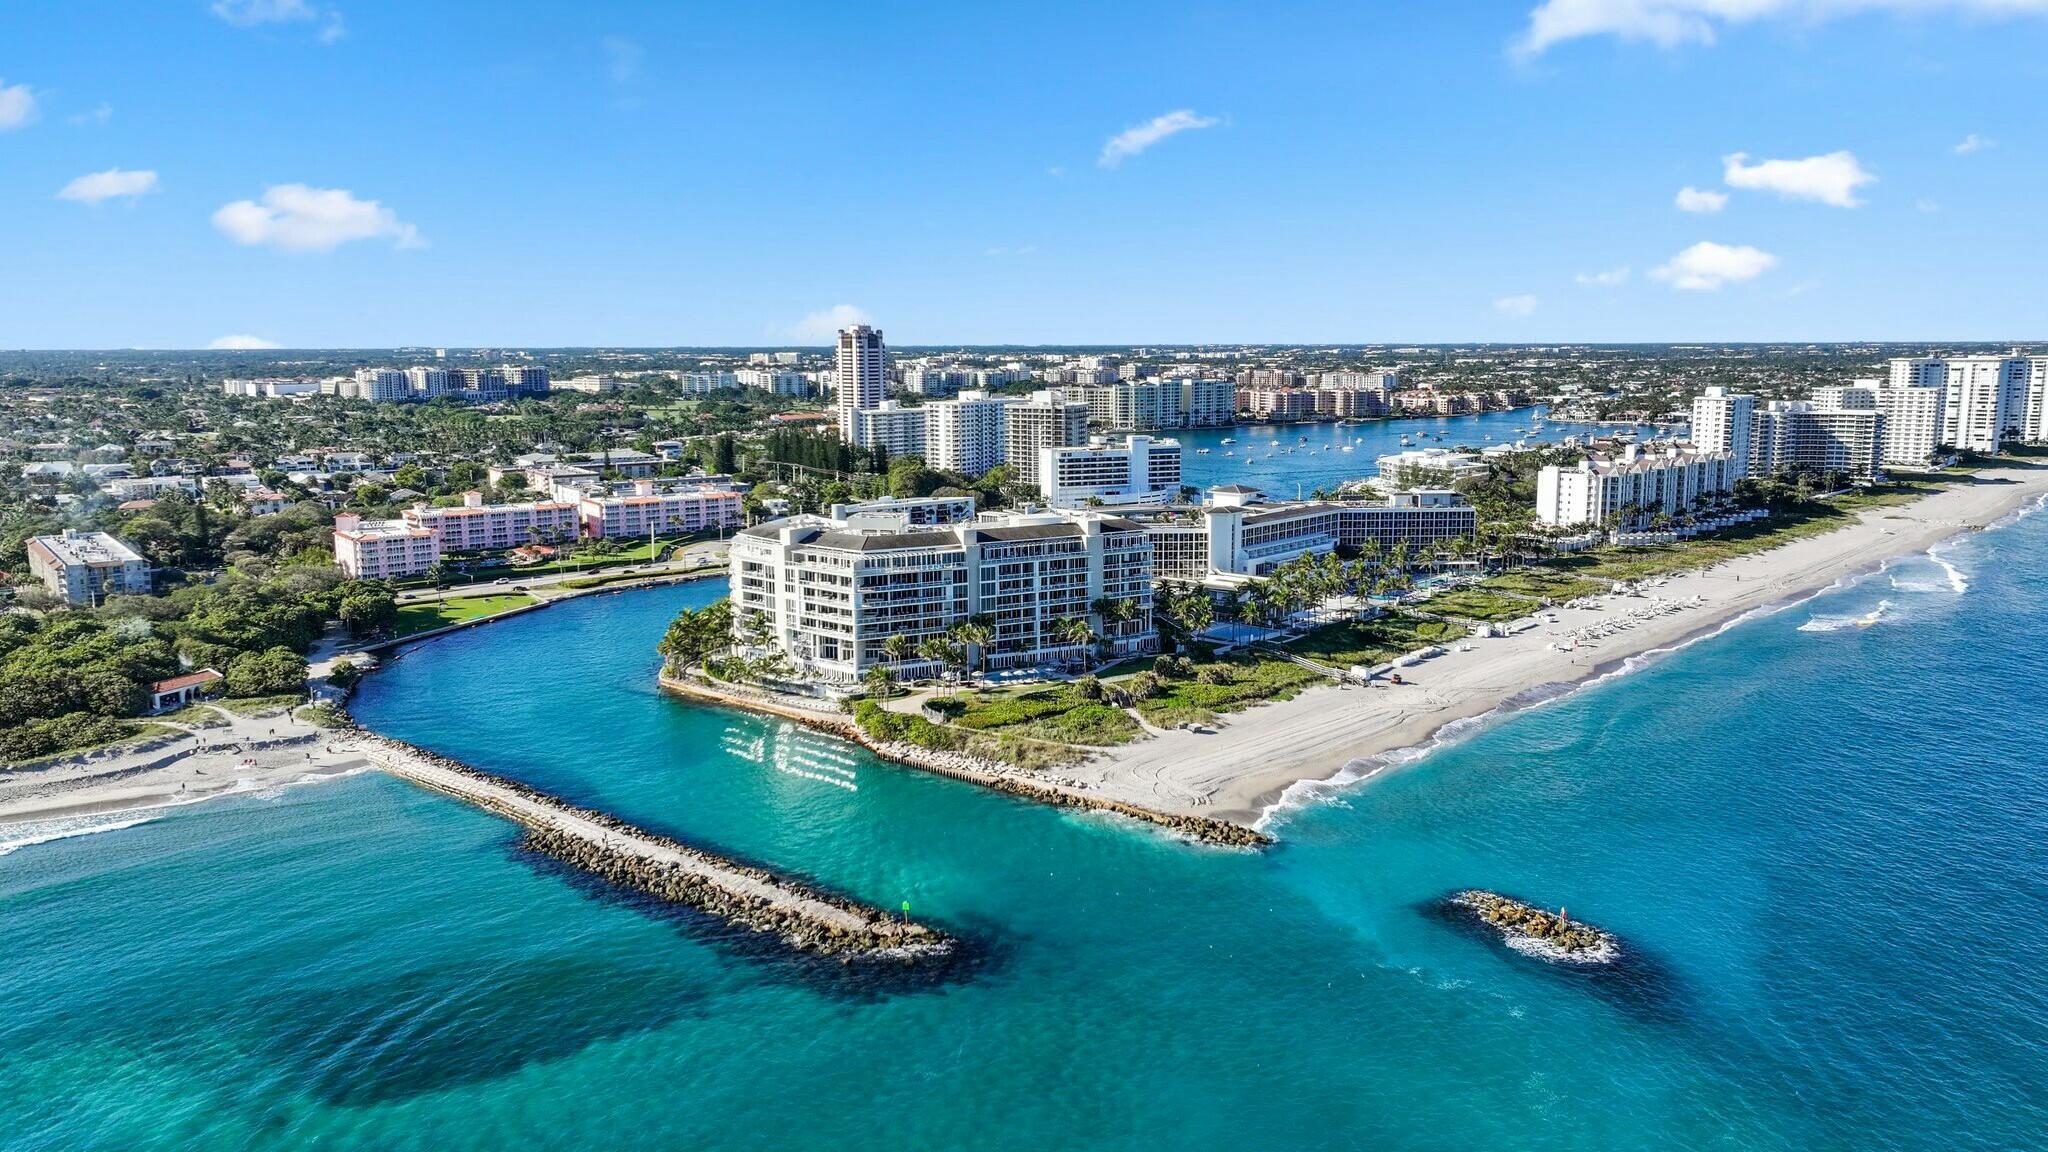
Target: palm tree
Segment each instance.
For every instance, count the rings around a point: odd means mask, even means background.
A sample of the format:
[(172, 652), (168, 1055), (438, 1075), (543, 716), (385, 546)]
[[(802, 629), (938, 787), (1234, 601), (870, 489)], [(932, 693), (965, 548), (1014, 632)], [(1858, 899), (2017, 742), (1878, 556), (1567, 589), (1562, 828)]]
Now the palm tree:
[(899, 665), (911, 656), (915, 648), (915, 643), (909, 635), (900, 633), (888, 636), (881, 642), (881, 649), (891, 663)]
[(923, 640), (918, 646), (918, 655), (923, 659), (940, 665), (942, 677), (949, 674), (960, 657), (959, 649), (943, 636), (931, 636)]
[(870, 666), (863, 675), (869, 694), (879, 700), (887, 700), (893, 695), (896, 679), (895, 671), (885, 664), (876, 664)]
[(1060, 643), (1080, 648), (1084, 672), (1091, 666), (1092, 647), (1099, 637), (1085, 617), (1063, 617), (1053, 622), (1053, 633)]
[(985, 671), (987, 649), (994, 644), (997, 636), (992, 617), (985, 614), (978, 614), (953, 626), (948, 633), (949, 640), (962, 648), (977, 670)]

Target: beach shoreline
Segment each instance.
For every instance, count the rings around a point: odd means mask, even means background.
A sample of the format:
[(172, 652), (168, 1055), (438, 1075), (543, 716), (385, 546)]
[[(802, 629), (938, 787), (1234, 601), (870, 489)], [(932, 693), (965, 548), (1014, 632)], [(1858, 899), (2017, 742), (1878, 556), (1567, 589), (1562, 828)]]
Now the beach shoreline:
[[(1717, 634), (1757, 615), (1779, 611), (2006, 518), (2048, 498), (2048, 468), (2004, 467), (1983, 470), (1974, 480), (1909, 504), (1865, 511), (1851, 525), (1704, 569), (1663, 577), (1649, 599), (1606, 594), (1598, 607), (1551, 609), (1557, 620), (1515, 636), (1471, 640), (1470, 646), (1405, 669), (1403, 686), (1325, 686), (1225, 716), (1205, 735), (1180, 729), (1110, 749), (1062, 770), (1072, 792), (1097, 807), (1131, 806), (1166, 824), (1183, 817), (1264, 831), (1276, 815), (1332, 789), (1346, 787), (1419, 759), (1480, 726), (1565, 696)], [(348, 776), (371, 766), (344, 738), (289, 714), (238, 718), (222, 711), (222, 726), (201, 729), (174, 744), (83, 763), (0, 775), (0, 856), (22, 845), (94, 831), (205, 800)], [(1568, 653), (1554, 647), (1565, 633), (1601, 627), (1658, 601), (1697, 603), (1634, 622), (1628, 629)]]
[[(1557, 619), (1517, 635), (1464, 641), (1447, 654), (1403, 670), (1406, 685), (1317, 686), (1291, 699), (1227, 715), (1208, 734), (1179, 730), (1105, 751), (1067, 772), (1097, 794), (1169, 812), (1196, 812), (1263, 830), (1278, 815), (1317, 794), (1348, 786), (1417, 760), (1487, 723), (1563, 697), (1718, 634), (1754, 616), (1777, 612), (1881, 570), (1902, 556), (1929, 551), (1960, 535), (1984, 529), (2048, 498), (2048, 469), (1986, 468), (1972, 481), (1905, 505), (1866, 510), (1852, 524), (1713, 566), (1658, 578), (1646, 596), (1603, 595), (1595, 608), (1557, 608), (1542, 614)], [(1612, 634), (1568, 652), (1557, 647), (1567, 636), (1607, 627)]]

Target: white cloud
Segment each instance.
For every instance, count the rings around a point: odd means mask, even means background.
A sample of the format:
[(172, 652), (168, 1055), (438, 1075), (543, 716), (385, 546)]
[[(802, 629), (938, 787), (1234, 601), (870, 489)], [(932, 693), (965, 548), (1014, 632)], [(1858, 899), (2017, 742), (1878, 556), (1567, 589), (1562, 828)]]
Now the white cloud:
[(329, 251), (346, 242), (389, 237), (398, 249), (421, 247), (425, 244), (414, 225), (399, 220), (394, 212), (374, 200), (358, 200), (349, 190), (313, 188), (299, 183), (267, 187), (260, 202), (242, 199), (223, 206), (212, 217), (215, 227), (237, 243), (250, 246), (265, 245), (289, 251)]
[(263, 350), (280, 348), (280, 344), (255, 335), (241, 334), (221, 336), (211, 341), (207, 347), (213, 350)]
[(1995, 147), (1997, 142), (1992, 139), (1973, 133), (1968, 133), (1965, 138), (1953, 147), (1953, 152), (1958, 155), (1966, 155)]
[(103, 125), (109, 122), (113, 115), (113, 109), (110, 103), (101, 102), (92, 111), (74, 114), (68, 117), (68, 122), (74, 125)]
[(1746, 153), (1737, 153), (1724, 157), (1724, 181), (1731, 187), (1774, 192), (1783, 198), (1811, 200), (1839, 207), (1856, 207), (1862, 202), (1855, 198), (1855, 190), (1862, 185), (1876, 182), (1877, 177), (1863, 169), (1852, 153), (1845, 150), (1796, 160), (1767, 160), (1748, 165)]
[(1519, 318), (1524, 318), (1533, 314), (1538, 306), (1538, 298), (1531, 294), (1519, 294), (1496, 299), (1493, 303), (1494, 310), (1502, 315)]
[(158, 182), (157, 172), (150, 170), (123, 170), (116, 168), (75, 178), (56, 194), (59, 199), (95, 204), (119, 197), (134, 198), (157, 190)]
[(1684, 249), (1664, 265), (1652, 270), (1651, 277), (1670, 284), (1676, 289), (1693, 291), (1713, 291), (1728, 283), (1754, 279), (1778, 263), (1776, 257), (1751, 246), (1731, 246), (1703, 241)]
[(643, 71), (644, 50), (634, 41), (616, 35), (604, 37), (600, 43), (605, 57), (607, 75), (613, 85), (623, 87), (632, 85), (640, 79)]
[(35, 95), (27, 84), (8, 86), (0, 79), (0, 131), (16, 129), (28, 124), (34, 117), (36, 109)]
[(784, 337), (799, 342), (834, 342), (838, 330), (852, 325), (872, 323), (871, 317), (859, 307), (849, 304), (838, 304), (822, 310), (811, 312), (783, 331)]
[(1531, 58), (1558, 44), (1582, 38), (1608, 36), (1627, 41), (1648, 41), (1668, 50), (1686, 44), (1714, 45), (1720, 28), (1770, 19), (1815, 24), (1839, 17), (1875, 12), (1909, 15), (1949, 12), (1968, 17), (2000, 17), (2048, 14), (2048, 0), (1542, 0), (1531, 10), (1528, 25), (1512, 45), (1514, 55)]
[(1681, 211), (1707, 214), (1719, 212), (1724, 208), (1729, 198), (1727, 194), (1717, 191), (1697, 189), (1689, 185), (1684, 187), (1675, 196), (1675, 206)]
[(1186, 131), (1209, 128), (1221, 123), (1219, 118), (1198, 115), (1190, 109), (1180, 109), (1165, 113), (1146, 122), (1129, 128), (1112, 137), (1104, 144), (1098, 163), (1103, 167), (1113, 168), (1119, 166), (1125, 159), (1138, 155), (1167, 138)]
[(1583, 287), (1611, 287), (1623, 284), (1630, 278), (1631, 270), (1627, 265), (1591, 273), (1581, 273), (1574, 276), (1575, 283)]
[(322, 43), (333, 44), (347, 35), (345, 23), (340, 11), (318, 6), (305, 0), (215, 0), (209, 8), (215, 16), (234, 26), (245, 28), (271, 24), (285, 24), (319, 21), (322, 25), (318, 37)]

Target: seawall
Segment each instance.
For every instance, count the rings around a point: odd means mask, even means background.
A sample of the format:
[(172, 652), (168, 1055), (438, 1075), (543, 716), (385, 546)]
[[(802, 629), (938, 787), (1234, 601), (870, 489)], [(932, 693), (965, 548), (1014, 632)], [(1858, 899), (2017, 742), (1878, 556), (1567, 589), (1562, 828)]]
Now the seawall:
[(730, 861), (533, 788), (388, 738), (357, 730), (348, 739), (375, 766), (395, 776), (457, 798), (525, 827), (525, 845), (581, 870), (669, 902), (684, 905), (756, 931), (775, 935), (797, 949), (842, 957), (883, 956), (910, 961), (950, 953), (954, 943), (941, 932), (759, 868)]
[(1107, 812), (1146, 822), (1199, 842), (1236, 847), (1264, 847), (1274, 842), (1270, 836), (1247, 826), (1203, 816), (1164, 812), (1049, 782), (1030, 779), (1011, 767), (962, 753), (929, 750), (913, 745), (879, 741), (869, 736), (847, 715), (806, 708), (793, 703), (725, 690), (700, 681), (661, 674), (657, 682), (663, 689), (693, 699), (784, 719), (855, 742), (882, 758), (895, 763), (974, 784), (1024, 799), (1056, 806)]

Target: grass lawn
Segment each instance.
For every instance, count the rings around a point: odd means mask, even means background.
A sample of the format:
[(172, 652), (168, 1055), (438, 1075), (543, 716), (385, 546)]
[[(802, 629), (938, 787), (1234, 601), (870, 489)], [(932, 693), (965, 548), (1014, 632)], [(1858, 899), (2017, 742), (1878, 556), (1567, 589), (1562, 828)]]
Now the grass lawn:
[[(172, 712), (155, 717), (152, 719), (197, 728), (225, 727), (228, 721), (224, 718), (207, 703), (194, 703)], [(225, 705), (224, 701), (213, 699), (211, 703)]]
[(963, 697), (965, 711), (951, 723), (957, 727), (1029, 739), (1096, 746), (1121, 744), (1141, 735), (1142, 729), (1127, 713), (1111, 705), (1085, 699), (1072, 686), (1062, 685), (1018, 693), (978, 693)]
[(1268, 702), (1290, 699), (1306, 687), (1329, 682), (1326, 677), (1295, 663), (1266, 656), (1226, 660), (1197, 667), (1227, 669), (1230, 678), (1225, 683), (1209, 684), (1194, 680), (1172, 680), (1164, 683), (1159, 694), (1135, 705), (1148, 722), (1164, 728), (1191, 722), (1207, 722), (1224, 713)]
[(1562, 602), (1605, 592), (1609, 586), (1601, 582), (1539, 569), (1523, 569), (1502, 574), (1480, 582), (1475, 587), (1524, 596)]
[(1368, 621), (1347, 621), (1324, 626), (1283, 646), (1286, 650), (1309, 659), (1341, 668), (1354, 666), (1373, 667), (1415, 650), (1460, 639), (1466, 634), (1466, 629), (1456, 623), (1426, 620), (1404, 615), (1392, 615)]
[(1492, 622), (1504, 622), (1529, 615), (1540, 607), (1534, 600), (1476, 587), (1462, 587), (1434, 594), (1420, 608), (1435, 614)]
[(525, 593), (516, 592), (450, 598), (440, 601), (401, 605), (398, 610), (394, 636), (405, 636), (455, 624), (466, 623), (536, 603), (535, 598)]
[(239, 716), (258, 716), (286, 710), (303, 702), (305, 698), (301, 693), (274, 696), (241, 698), (217, 698), (212, 702)]
[[(616, 551), (602, 556), (585, 556), (580, 563), (573, 558), (525, 566), (494, 564), (478, 566), (461, 573), (451, 571), (443, 581), (456, 589), (471, 584), (470, 577), (475, 576), (475, 583), (487, 584), (498, 577), (517, 579), (548, 575), (588, 572), (594, 575), (608, 568), (624, 565), (648, 563), (663, 550), (693, 542), (716, 539), (720, 535), (715, 529), (689, 534), (659, 538), (651, 545), (643, 539), (623, 546)], [(391, 582), (393, 588), (414, 589), (431, 586), (423, 577)]]

